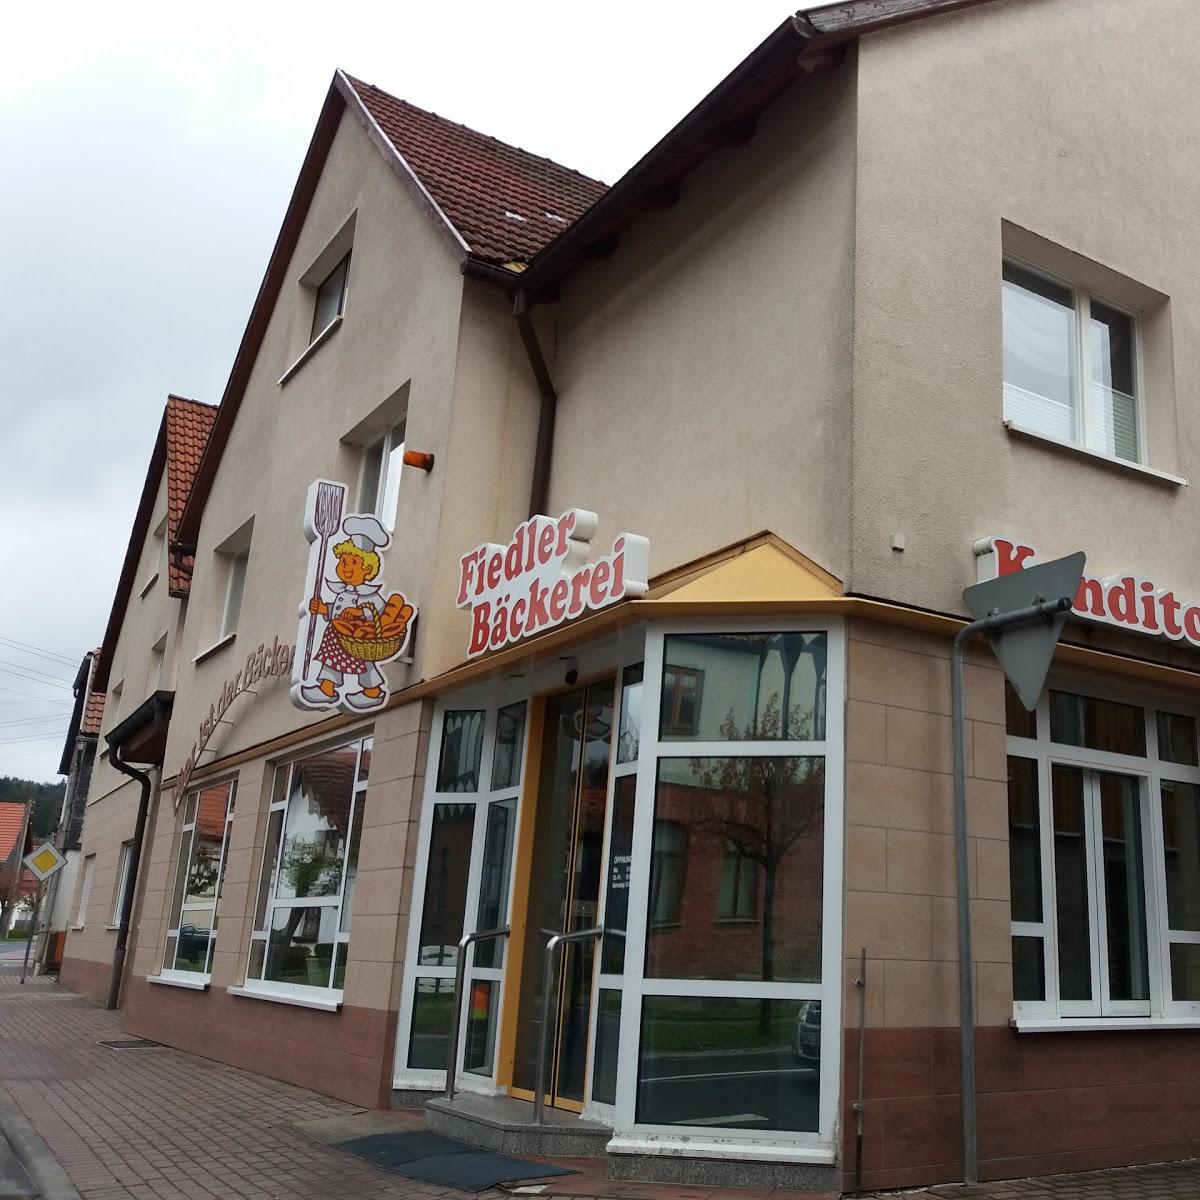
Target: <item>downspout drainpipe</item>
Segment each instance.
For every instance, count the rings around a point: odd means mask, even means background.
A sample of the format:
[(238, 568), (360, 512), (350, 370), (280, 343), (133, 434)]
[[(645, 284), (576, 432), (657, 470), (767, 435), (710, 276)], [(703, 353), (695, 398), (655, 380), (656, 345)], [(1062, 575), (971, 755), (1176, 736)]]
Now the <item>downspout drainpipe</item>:
[(531, 486), (529, 513), (530, 517), (546, 512), (556, 416), (557, 396), (531, 317), (528, 295), (524, 290), (518, 290), (514, 297), (513, 315), (538, 388), (540, 399), (539, 417)]
[(122, 757), (122, 746), (114, 747), (110, 760), (115, 769), (140, 783), (141, 792), (128, 868), (128, 885), (123, 896), (107, 999), (105, 1007), (114, 1011), (118, 1006), (138, 877), (143, 842), (152, 788), (152, 780), (149, 774), (131, 767)]

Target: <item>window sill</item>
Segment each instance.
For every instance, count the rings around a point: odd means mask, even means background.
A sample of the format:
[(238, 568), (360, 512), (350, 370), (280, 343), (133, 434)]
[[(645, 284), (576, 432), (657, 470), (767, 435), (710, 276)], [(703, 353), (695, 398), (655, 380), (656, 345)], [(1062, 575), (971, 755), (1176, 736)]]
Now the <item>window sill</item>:
[(139, 598), (144, 598), (153, 587), (159, 578), (159, 574), (156, 570), (142, 587), (139, 593)]
[(208, 991), (210, 984), (210, 978), (207, 974), (190, 978), (179, 977), (163, 974), (146, 976), (146, 983), (177, 987), (191, 990)]
[(1200, 1030), (1200, 1017), (1141, 1017), (1061, 1018), (1028, 1017), (1010, 1019), (1010, 1025), (1016, 1032), (1038, 1034), (1047, 1033)]
[(193, 665), (198, 664), (214, 654), (225, 646), (233, 642), (236, 638), (236, 631), (225, 635), (208, 647), (197, 654), (192, 660)]
[(314, 996), (306, 996), (247, 985), (230, 985), (226, 990), (230, 995), (330, 1012), (339, 1012), (342, 1005), (341, 993), (329, 992), (330, 997), (337, 995), (337, 999)]
[(1140, 476), (1154, 482), (1174, 487), (1189, 486), (1188, 478), (1158, 470), (1142, 464), (1104, 454), (1083, 446), (1046, 435), (1011, 420), (1006, 420), (1002, 423), (1011, 435), (1078, 456), (1120, 471)]
[(277, 386), (282, 387), (291, 379), (314, 354), (317, 350), (321, 346), (335, 334), (341, 326), (343, 319), (342, 315), (337, 315), (313, 340), (292, 365), (288, 367), (277, 382)]

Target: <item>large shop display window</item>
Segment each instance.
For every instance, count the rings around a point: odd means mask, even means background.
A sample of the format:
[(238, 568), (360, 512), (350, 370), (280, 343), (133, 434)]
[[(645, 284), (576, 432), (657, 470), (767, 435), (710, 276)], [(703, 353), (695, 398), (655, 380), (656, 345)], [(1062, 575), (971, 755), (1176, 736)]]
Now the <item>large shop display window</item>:
[(844, 641), (840, 624), (785, 631), (748, 621), (735, 628), (650, 627), (644, 638), (565, 688), (551, 669), (532, 673), (525, 700), (447, 698), (435, 713), (398, 1040), (396, 1086), (442, 1087), (450, 1041), (457, 945), (464, 933), (511, 924), (513, 935), (469, 949), (460, 1030), (459, 1087), (531, 1097), (536, 1080), (546, 941), (555, 931), (600, 928), (602, 935), (561, 950), (549, 1016), (546, 1103), (606, 1121), (637, 1144), (720, 1141), (726, 1152), (769, 1143), (828, 1162), (837, 1115), (840, 1034), (842, 737)]
[(319, 997), (339, 994), (343, 987), (372, 742), (370, 736), (276, 767), (263, 856), (257, 888), (246, 981), (248, 988)]
[(1008, 778), (1014, 1005), (1017, 1019), (1131, 1020), (1136, 1023), (1200, 1016), (1200, 757), (1195, 713), (1173, 703), (1147, 703), (1051, 684), (1034, 714), (1025, 713), (1010, 692), (1008, 706)]
[(162, 973), (164, 977), (183, 976), (191, 980), (206, 979), (210, 973), (216, 939), (217, 917), (229, 831), (233, 816), (236, 790), (236, 781), (230, 780), (187, 792), (184, 802), (182, 827), (176, 863)]

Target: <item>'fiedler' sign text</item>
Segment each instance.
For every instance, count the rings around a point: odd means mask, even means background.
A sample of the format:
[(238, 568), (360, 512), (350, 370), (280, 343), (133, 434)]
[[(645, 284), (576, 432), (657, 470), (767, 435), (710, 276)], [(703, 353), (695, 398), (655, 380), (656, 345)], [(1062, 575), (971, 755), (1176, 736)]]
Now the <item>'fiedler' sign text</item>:
[(590, 610), (598, 610), (625, 598), (644, 596), (648, 588), (649, 540), (636, 534), (619, 533), (610, 552), (589, 563), (590, 543), (599, 523), (596, 513), (572, 508), (557, 518), (538, 515), (519, 525), (508, 545), (482, 544), (461, 558), (457, 607), (471, 609), (472, 623), (468, 654), (471, 658), (557, 626)]

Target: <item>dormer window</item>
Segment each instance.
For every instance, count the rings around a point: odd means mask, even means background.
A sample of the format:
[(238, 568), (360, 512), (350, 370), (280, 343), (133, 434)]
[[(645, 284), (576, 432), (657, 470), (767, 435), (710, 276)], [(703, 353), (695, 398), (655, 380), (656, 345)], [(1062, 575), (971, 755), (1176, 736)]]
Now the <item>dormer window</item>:
[(310, 338), (311, 344), (343, 314), (347, 290), (348, 274), (351, 256), (348, 252), (337, 264), (317, 287)]

